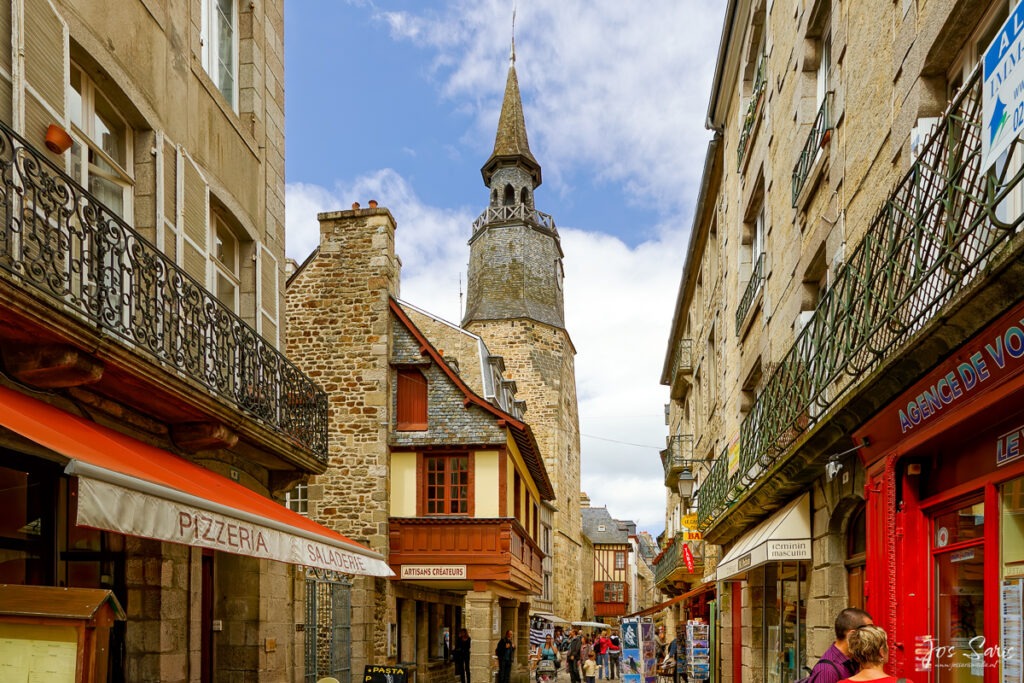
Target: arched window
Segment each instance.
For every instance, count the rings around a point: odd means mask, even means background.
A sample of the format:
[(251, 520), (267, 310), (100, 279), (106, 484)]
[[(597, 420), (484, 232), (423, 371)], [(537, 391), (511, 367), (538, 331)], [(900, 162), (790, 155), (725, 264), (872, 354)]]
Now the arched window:
[(428, 428), (427, 411), (427, 380), (419, 370), (414, 368), (397, 370), (397, 407), (396, 411), (397, 423), (396, 428), (400, 431), (424, 431)]
[(497, 189), (492, 189), (491, 196), (491, 205), (493, 206), (497, 206), (498, 200), (498, 194)]
[(513, 187), (509, 184), (505, 186), (503, 204), (506, 206), (512, 206), (515, 202), (515, 192)]
[(866, 505), (862, 501), (851, 515), (848, 523), (846, 536), (847, 546), (847, 554), (846, 565), (848, 577), (848, 606), (864, 609), (864, 576), (866, 561)]
[(521, 191), (520, 196), (520, 203), (524, 205), (529, 206), (529, 201), (530, 197), (528, 189), (524, 187)]

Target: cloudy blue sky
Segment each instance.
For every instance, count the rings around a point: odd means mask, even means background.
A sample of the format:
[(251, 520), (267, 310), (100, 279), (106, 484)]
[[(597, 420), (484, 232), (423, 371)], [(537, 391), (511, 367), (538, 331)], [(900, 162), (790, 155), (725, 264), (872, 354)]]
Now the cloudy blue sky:
[[(582, 439), (582, 487), (595, 504), (656, 534), (664, 528), (665, 489), (658, 452), (665, 444), (664, 406), (669, 396), (659, 380), (709, 133), (704, 125), (725, 0), (517, 0), (516, 5), (516, 63), (531, 149), (543, 168), (544, 183), (536, 194), (537, 208), (555, 217), (565, 255), (566, 323), (577, 350), (576, 365)], [(344, 209), (372, 198), (391, 210), (398, 224), (397, 248), (403, 262), (402, 298), (449, 320), (460, 321), (471, 224), (489, 199), (479, 169), (491, 152), (507, 72), (513, 0), (288, 0), (286, 10), (287, 255), (301, 262), (318, 243), (317, 212)]]

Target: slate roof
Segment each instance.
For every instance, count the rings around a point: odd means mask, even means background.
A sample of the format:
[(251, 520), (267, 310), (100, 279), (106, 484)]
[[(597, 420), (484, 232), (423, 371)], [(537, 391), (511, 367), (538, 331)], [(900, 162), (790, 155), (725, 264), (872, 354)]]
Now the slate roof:
[(606, 507), (581, 507), (583, 533), (594, 545), (603, 544), (608, 545), (628, 544), (628, 534), (626, 530), (626, 523), (613, 519)]
[(491, 177), (496, 169), (502, 166), (518, 165), (528, 170), (533, 178), (535, 188), (541, 184), (541, 167), (529, 149), (525, 121), (515, 67), (513, 63), (509, 68), (503, 102), (499, 120), (493, 152), (481, 170), (485, 184), (489, 186)]

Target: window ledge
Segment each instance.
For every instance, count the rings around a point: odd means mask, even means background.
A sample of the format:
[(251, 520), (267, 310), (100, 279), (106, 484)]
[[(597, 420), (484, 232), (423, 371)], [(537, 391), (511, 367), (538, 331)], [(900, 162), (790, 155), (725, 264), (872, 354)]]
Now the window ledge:
[(738, 334), (739, 339), (742, 341), (745, 337), (757, 312), (761, 310), (765, 285), (765, 279), (762, 275), (761, 281), (744, 317), (741, 324)]

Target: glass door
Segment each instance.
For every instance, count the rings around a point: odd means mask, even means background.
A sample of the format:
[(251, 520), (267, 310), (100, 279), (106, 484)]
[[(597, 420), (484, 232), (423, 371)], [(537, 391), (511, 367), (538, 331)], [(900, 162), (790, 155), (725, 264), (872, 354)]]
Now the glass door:
[(983, 653), (985, 649), (984, 626), (984, 504), (980, 498), (936, 515), (933, 519), (933, 554), (935, 578), (935, 629), (936, 639), (933, 663), (936, 683), (981, 683), (984, 677), (985, 663)]

